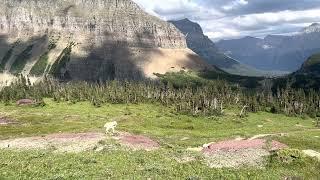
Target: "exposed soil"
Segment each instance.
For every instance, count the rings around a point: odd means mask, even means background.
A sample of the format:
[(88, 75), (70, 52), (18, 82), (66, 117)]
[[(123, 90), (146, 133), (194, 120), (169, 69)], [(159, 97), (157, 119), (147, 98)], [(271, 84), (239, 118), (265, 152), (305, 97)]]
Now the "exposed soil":
[(268, 149), (272, 151), (275, 150), (277, 150), (288, 147), (286, 145), (276, 141), (272, 141), (268, 143), (266, 140), (262, 139), (255, 139), (251, 140), (234, 140), (222, 141), (217, 143), (211, 144), (207, 147), (203, 149), (203, 152), (206, 153), (215, 153), (219, 151), (223, 151), (227, 152), (240, 150), (245, 149)]
[(69, 133), (63, 133), (61, 134), (54, 134), (42, 137), (32, 137), (13, 139), (6, 140), (0, 141), (0, 149), (4, 149), (9, 148), (9, 149), (30, 150), (52, 150), (55, 152), (80, 152), (84, 151), (93, 150), (101, 140), (104, 140), (105, 138), (104, 134), (100, 133), (79, 133), (75, 134)]
[(120, 133), (119, 137), (118, 138), (121, 144), (134, 150), (144, 150), (149, 151), (154, 150), (159, 148), (160, 146), (157, 142), (153, 140), (148, 137), (140, 135), (134, 135), (127, 133)]
[(261, 167), (264, 165), (266, 156), (270, 155), (270, 151), (278, 150), (287, 147), (286, 145), (276, 141), (272, 141), (268, 142), (267, 140), (261, 139), (256, 139), (250, 140), (233, 140), (223, 141), (216, 143), (211, 144), (203, 148), (202, 152), (209, 167), (214, 168), (225, 168), (223, 167), (232, 168), (237, 168), (243, 166), (250, 166)]
[(214, 153), (206, 154), (204, 154), (205, 160), (207, 164), (210, 168), (238, 168), (242, 166), (263, 167), (265, 163), (265, 157), (271, 154), (266, 150), (264, 149), (240, 149), (236, 151), (231, 151), (227, 152), (223, 151), (218, 151)]
[[(0, 141), (0, 149), (7, 149), (30, 150), (51, 150), (54, 152), (62, 153), (67, 152), (72, 152), (76, 153), (93, 150), (98, 151), (105, 149), (109, 149), (108, 147), (113, 144), (100, 144), (100, 142), (106, 140), (105, 134), (99, 133), (60, 133), (58, 134), (53, 134), (45, 136), (41, 136), (21, 138), (4, 140)], [(149, 151), (154, 150), (159, 148), (160, 146), (157, 142), (145, 136), (139, 135), (134, 135), (127, 133), (119, 133), (119, 135), (112, 138), (117, 140), (120, 144), (133, 150), (144, 150)]]

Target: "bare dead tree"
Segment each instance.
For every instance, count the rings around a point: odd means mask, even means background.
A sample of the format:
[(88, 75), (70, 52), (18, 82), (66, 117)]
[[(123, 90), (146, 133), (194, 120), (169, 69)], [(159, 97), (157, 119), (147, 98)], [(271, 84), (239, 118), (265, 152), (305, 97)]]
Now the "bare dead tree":
[(244, 105), (240, 113), (240, 117), (243, 117), (246, 112), (246, 110), (249, 106), (248, 105)]

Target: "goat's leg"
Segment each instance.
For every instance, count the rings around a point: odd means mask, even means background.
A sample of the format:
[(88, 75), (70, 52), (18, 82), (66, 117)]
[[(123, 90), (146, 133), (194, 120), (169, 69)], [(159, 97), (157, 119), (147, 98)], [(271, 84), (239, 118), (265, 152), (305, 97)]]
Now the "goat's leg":
[(112, 132), (114, 135), (115, 131), (115, 127), (112, 128)]

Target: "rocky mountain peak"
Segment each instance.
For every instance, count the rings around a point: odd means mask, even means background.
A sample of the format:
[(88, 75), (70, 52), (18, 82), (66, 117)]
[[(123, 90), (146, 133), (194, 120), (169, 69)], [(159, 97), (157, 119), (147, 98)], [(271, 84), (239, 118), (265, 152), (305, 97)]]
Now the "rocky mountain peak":
[(192, 21), (187, 18), (183, 19), (175, 21), (168, 21), (174, 24), (180, 31), (186, 35), (187, 34), (193, 33), (196, 34), (203, 34), (203, 31), (201, 27), (198, 23)]
[(320, 32), (320, 23), (314, 23), (309, 26), (303, 29), (302, 32), (305, 33), (309, 34), (310, 33), (316, 33)]

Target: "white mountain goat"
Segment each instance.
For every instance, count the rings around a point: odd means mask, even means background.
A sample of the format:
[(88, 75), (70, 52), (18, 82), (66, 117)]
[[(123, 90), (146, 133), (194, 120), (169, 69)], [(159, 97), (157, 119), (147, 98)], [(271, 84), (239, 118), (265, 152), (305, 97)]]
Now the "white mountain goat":
[(115, 121), (111, 122), (109, 122), (104, 125), (104, 128), (106, 128), (106, 134), (108, 134), (111, 129), (113, 134), (115, 133), (115, 129), (117, 125), (117, 122)]

